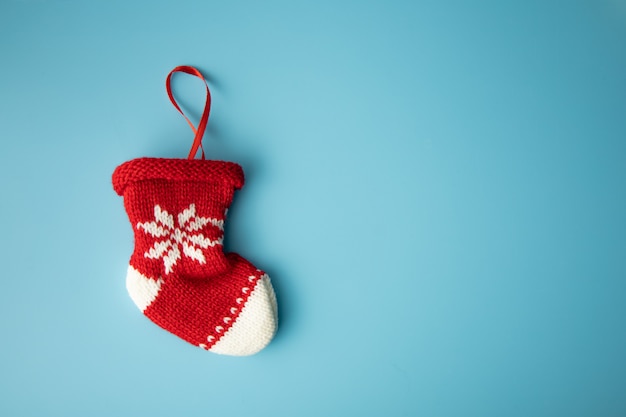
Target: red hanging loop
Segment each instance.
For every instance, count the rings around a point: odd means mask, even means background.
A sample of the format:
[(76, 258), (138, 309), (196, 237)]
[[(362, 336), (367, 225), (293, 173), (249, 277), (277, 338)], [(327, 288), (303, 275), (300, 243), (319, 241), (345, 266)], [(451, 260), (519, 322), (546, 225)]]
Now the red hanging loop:
[[(169, 73), (166, 79), (166, 90), (171, 102), (174, 106), (185, 119), (190, 126), (195, 135), (193, 143), (187, 159), (194, 159), (199, 147), (201, 150), (201, 157), (203, 161), (206, 158), (202, 144), (202, 139), (205, 132), (209, 117), (211, 102), (211, 97), (208, 85), (205, 78), (199, 70), (191, 66), (177, 66)], [(204, 109), (199, 123), (197, 129), (183, 112), (174, 98), (171, 88), (171, 79), (174, 73), (181, 72), (198, 77), (205, 83), (206, 91), (206, 100)]]

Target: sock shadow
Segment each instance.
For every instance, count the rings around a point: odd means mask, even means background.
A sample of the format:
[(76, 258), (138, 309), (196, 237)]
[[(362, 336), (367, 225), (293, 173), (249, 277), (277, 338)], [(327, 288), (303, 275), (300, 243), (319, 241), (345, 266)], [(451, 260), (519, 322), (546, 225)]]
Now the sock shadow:
[(260, 180), (265, 174), (265, 167), (255, 154), (238, 149), (234, 151), (225, 143), (226, 150), (220, 145), (221, 151), (216, 152), (220, 159), (236, 162), (240, 164), (244, 170), (246, 181), (243, 189), (236, 192), (228, 213), (228, 218), (225, 224), (224, 248), (226, 252), (236, 252), (267, 273), (271, 280), (277, 299), (278, 328), (273, 343), (281, 341), (285, 335), (289, 333), (295, 317), (297, 313), (294, 300), (294, 288), (289, 278), (292, 274), (262, 257), (263, 250), (258, 251), (246, 250), (246, 248), (256, 247), (254, 235), (241, 227), (243, 213), (253, 211), (253, 195), (264, 192), (257, 187), (264, 186), (268, 183)]

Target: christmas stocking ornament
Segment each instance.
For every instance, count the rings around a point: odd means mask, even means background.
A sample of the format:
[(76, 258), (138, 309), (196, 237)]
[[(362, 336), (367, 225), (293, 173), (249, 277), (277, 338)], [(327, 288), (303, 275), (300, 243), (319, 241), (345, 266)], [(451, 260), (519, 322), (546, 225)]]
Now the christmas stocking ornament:
[[(230, 162), (206, 160), (201, 142), (208, 120), (211, 100), (207, 82), (198, 70), (189, 66), (178, 66), (166, 78), (166, 88), (171, 101), (191, 126), (196, 136), (187, 159), (141, 158), (129, 161), (117, 167), (113, 174), (113, 188), (124, 200), (124, 205), (134, 232), (135, 247), (130, 259), (126, 280), (127, 289), (131, 298), (140, 310), (157, 325), (192, 344), (215, 353), (239, 356), (251, 355), (263, 349), (273, 338), (277, 325), (277, 308), (275, 295), (268, 275), (237, 254), (223, 252), (224, 221), (235, 191), (244, 185), (244, 174), (240, 165)], [(183, 113), (171, 93), (171, 77), (177, 71), (201, 78), (205, 82), (207, 98), (204, 111), (197, 129)], [(199, 148), (202, 159), (194, 159)]]

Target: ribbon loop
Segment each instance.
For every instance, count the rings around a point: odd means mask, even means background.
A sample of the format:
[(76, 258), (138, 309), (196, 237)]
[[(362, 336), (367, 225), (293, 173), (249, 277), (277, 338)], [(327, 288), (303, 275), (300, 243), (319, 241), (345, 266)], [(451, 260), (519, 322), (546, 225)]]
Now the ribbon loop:
[[(187, 159), (194, 159), (199, 148), (201, 149), (201, 157), (203, 161), (206, 158), (202, 144), (202, 139), (204, 135), (208, 121), (211, 103), (211, 97), (208, 85), (206, 80), (200, 71), (194, 67), (190, 66), (177, 66), (169, 73), (166, 79), (166, 89), (170, 100), (174, 106), (185, 119), (195, 134), (192, 146)], [(171, 88), (171, 79), (174, 73), (180, 72), (195, 76), (199, 78), (204, 82), (206, 89), (206, 99), (205, 106), (199, 123), (197, 129), (183, 112), (174, 98)]]

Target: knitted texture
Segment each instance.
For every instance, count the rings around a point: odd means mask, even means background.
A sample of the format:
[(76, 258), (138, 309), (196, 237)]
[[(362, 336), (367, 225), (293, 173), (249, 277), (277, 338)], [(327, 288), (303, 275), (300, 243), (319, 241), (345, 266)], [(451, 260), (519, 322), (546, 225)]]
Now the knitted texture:
[(150, 158), (142, 158), (129, 161), (117, 167), (113, 175), (113, 189), (124, 198), (124, 205), (134, 231), (135, 247), (130, 259), (127, 277), (127, 288), (131, 297), (140, 310), (155, 323), (192, 344), (217, 353), (235, 355), (250, 355), (263, 348), (272, 338), (276, 329), (277, 314), (275, 295), (268, 276), (237, 254), (223, 254), (224, 221), (235, 190), (243, 187), (244, 179), (242, 168), (233, 162)]
[(151, 276), (164, 276), (176, 271), (188, 277), (201, 278), (225, 272), (230, 268), (222, 251), (224, 222), (227, 209), (232, 201), (235, 188), (241, 188), (245, 180), (240, 166), (231, 162), (195, 160), (147, 158), (139, 158), (120, 165), (113, 174), (113, 185), (116, 192), (124, 197), (124, 204), (135, 233), (135, 249), (129, 264)]

